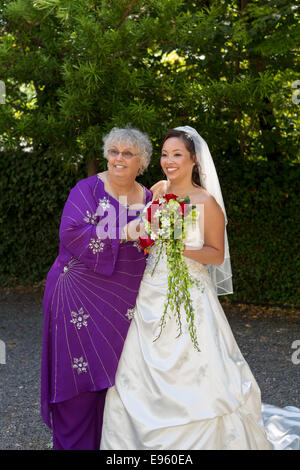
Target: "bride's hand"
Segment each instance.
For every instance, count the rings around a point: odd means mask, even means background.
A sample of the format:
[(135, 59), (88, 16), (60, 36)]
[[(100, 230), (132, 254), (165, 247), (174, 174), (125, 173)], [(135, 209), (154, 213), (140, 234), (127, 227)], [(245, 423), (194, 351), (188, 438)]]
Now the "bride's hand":
[(170, 185), (170, 182), (167, 180), (161, 180), (153, 185), (150, 189), (151, 193), (152, 191), (153, 196), (152, 200), (155, 200), (164, 195), (167, 193)]

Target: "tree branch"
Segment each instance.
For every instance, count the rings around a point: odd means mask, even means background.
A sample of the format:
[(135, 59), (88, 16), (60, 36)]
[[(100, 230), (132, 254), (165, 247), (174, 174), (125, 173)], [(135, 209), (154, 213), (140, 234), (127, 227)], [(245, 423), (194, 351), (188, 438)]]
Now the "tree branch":
[(126, 10), (123, 14), (123, 15), (116, 29), (119, 29), (126, 19), (128, 15), (132, 9), (136, 1), (137, 0), (132, 0), (130, 4)]

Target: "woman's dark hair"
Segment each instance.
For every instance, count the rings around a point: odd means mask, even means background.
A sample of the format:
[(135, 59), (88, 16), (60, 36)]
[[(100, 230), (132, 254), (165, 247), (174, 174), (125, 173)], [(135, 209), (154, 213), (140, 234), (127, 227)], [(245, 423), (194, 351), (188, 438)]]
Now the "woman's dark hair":
[(191, 158), (195, 163), (192, 173), (192, 182), (194, 185), (201, 186), (200, 177), (200, 169), (199, 165), (197, 161), (194, 143), (192, 138), (185, 132), (180, 130), (172, 129), (168, 131), (167, 131), (163, 139), (163, 144), (164, 144), (166, 140), (173, 137), (180, 138), (184, 143), (186, 148), (190, 153)]

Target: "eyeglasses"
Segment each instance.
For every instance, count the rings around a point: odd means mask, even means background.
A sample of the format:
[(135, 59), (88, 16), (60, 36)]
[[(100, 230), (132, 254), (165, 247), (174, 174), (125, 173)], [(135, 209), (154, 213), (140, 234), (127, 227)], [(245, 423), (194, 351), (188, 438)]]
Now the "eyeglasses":
[(115, 149), (109, 149), (108, 151), (108, 155), (111, 157), (117, 157), (120, 153), (125, 159), (129, 159), (138, 154), (136, 152), (135, 154), (129, 151), (125, 151), (121, 152)]

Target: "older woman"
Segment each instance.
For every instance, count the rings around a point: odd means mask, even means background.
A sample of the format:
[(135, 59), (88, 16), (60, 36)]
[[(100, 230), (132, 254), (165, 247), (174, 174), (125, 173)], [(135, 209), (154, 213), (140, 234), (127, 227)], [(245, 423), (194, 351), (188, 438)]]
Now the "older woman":
[(53, 449), (99, 449), (101, 433), (102, 418), (106, 389), (114, 385), (115, 375), (132, 314), (145, 266), (145, 258), (137, 243), (131, 242), (122, 243), (122, 230), (126, 224), (136, 218), (136, 212), (152, 199), (151, 192), (135, 181), (138, 174), (142, 174), (149, 164), (152, 148), (149, 138), (138, 130), (130, 128), (121, 129), (115, 128), (104, 138), (104, 155), (108, 161), (108, 170), (80, 181), (71, 191), (63, 211), (59, 233), (60, 237), (59, 255), (48, 273), (43, 303), (45, 317), (42, 362), (41, 402), (42, 416), (46, 424), (53, 429)]

